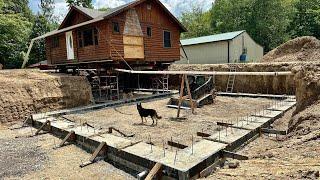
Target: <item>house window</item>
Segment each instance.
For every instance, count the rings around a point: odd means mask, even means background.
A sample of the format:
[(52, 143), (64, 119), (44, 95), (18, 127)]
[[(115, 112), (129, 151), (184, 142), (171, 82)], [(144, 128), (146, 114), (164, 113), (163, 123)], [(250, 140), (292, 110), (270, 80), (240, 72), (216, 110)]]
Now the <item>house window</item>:
[(151, 10), (152, 8), (151, 4), (147, 4), (147, 10)]
[(113, 28), (113, 33), (119, 34), (120, 33), (120, 29), (119, 24), (118, 22), (112, 22)]
[(55, 48), (59, 47), (59, 36), (54, 36), (52, 39), (52, 47)]
[(150, 37), (152, 36), (152, 28), (151, 27), (147, 27), (147, 36)]
[(78, 32), (78, 43), (80, 48), (83, 47), (93, 45), (98, 45), (99, 42), (98, 33), (99, 35), (98, 30), (97, 28), (91, 28), (93, 29), (88, 29), (81, 31)]
[(163, 37), (164, 47), (167, 48), (171, 48), (171, 32), (167, 31), (164, 31), (163, 33)]
[(94, 45), (93, 44), (93, 34), (92, 29), (87, 29), (89, 30), (84, 30), (83, 32), (84, 46)]

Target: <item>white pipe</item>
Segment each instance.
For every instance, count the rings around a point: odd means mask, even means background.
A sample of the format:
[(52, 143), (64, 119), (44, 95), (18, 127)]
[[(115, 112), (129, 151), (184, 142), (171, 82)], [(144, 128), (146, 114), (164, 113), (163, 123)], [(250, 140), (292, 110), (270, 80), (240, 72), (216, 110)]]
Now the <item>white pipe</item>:
[(272, 76), (288, 75), (292, 75), (293, 74), (289, 71), (277, 72), (228, 72), (210, 71), (140, 71), (121, 69), (115, 69), (116, 71), (121, 72), (135, 74), (157, 74), (176, 75), (180, 74), (193, 75), (240, 75), (251, 76), (255, 75)]

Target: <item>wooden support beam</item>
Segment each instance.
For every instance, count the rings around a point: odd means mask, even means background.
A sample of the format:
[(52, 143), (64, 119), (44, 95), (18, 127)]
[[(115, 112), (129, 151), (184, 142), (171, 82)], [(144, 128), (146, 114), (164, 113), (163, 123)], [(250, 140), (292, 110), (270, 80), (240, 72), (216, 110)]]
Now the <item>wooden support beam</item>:
[[(44, 128), (46, 125), (51, 126), (50, 123), (50, 122), (48, 119), (46, 122), (42, 124), (42, 125), (35, 133), (35, 135), (38, 135), (42, 129), (43, 131), (44, 129)], [(50, 126), (50, 128), (51, 128), (51, 127)]]
[(73, 141), (75, 141), (76, 137), (75, 132), (74, 131), (70, 131), (67, 135), (61, 142), (58, 146), (57, 148), (59, 148), (63, 146), (64, 146), (65, 143), (70, 140)]
[(108, 133), (110, 134), (114, 131), (113, 130), (117, 132), (123, 136), (126, 137), (133, 137), (136, 135), (134, 134), (126, 134), (117, 129), (113, 127), (109, 127)]
[(283, 135), (287, 135), (287, 131), (275, 130), (275, 129), (261, 128), (261, 132), (271, 134)]
[(222, 156), (228, 158), (230, 158), (240, 160), (246, 160), (250, 159), (246, 156), (232, 152), (223, 150), (220, 152), (222, 152)]
[(154, 167), (151, 169), (149, 173), (145, 179), (146, 180), (152, 180), (154, 176), (155, 176), (160, 172), (162, 168), (162, 164), (158, 163), (156, 163)]
[[(183, 74), (181, 79), (180, 92), (178, 104), (178, 107), (177, 118), (181, 117), (180, 116), (180, 112), (183, 99), (184, 100), (189, 99), (192, 112), (193, 113), (194, 113), (195, 107), (194, 101), (193, 101), (190, 88), (188, 78), (186, 74)], [(187, 96), (184, 96), (184, 89), (185, 85), (187, 89)]]
[(168, 141), (168, 145), (174, 147), (181, 149), (184, 149), (188, 147), (188, 146), (175, 142), (171, 141)]
[(93, 154), (90, 158), (89, 161), (82, 164), (79, 166), (82, 168), (89, 165), (94, 163), (96, 158), (97, 158), (99, 154), (101, 154), (104, 150), (106, 154), (106, 150), (107, 146), (106, 142), (101, 142), (100, 144)]
[(217, 123), (218, 126), (229, 127), (233, 126), (234, 125), (230, 123), (218, 122)]
[(201, 132), (197, 132), (197, 136), (204, 137), (210, 137), (212, 135), (205, 133)]

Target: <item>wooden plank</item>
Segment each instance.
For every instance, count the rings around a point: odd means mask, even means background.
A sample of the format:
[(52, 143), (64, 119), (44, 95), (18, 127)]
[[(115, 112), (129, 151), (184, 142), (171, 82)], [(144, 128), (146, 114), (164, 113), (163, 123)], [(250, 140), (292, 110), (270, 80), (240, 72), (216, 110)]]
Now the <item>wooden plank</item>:
[(185, 75), (182, 75), (180, 89), (180, 94), (179, 98), (178, 107), (177, 118), (181, 117), (180, 116), (180, 113), (182, 101), (183, 95), (184, 91), (183, 93), (184, 89), (184, 79)]
[(101, 142), (100, 144), (93, 154), (90, 158), (89, 161), (86, 162), (80, 165), (81, 169), (82, 168), (89, 165), (94, 163), (96, 158), (98, 157), (99, 153), (103, 151), (107, 147), (106, 142)]
[(145, 180), (152, 180), (154, 176), (158, 174), (162, 167), (162, 164), (158, 163), (155, 164), (155, 165), (151, 170), (147, 176)]
[(205, 133), (201, 132), (197, 132), (197, 136), (204, 137), (210, 137), (212, 135)]
[(184, 149), (188, 147), (188, 146), (175, 142), (171, 141), (168, 141), (168, 145), (174, 147), (181, 149)]
[(136, 135), (134, 134), (130, 134), (128, 135), (113, 127), (109, 127), (108, 132), (110, 134), (111, 134), (113, 130), (117, 132), (123, 136), (126, 137), (132, 137)]
[(222, 150), (222, 155), (223, 157), (235, 159), (240, 160), (247, 160), (250, 159), (246, 156), (232, 152), (228, 151)]
[(43, 131), (43, 129), (47, 124), (50, 125), (50, 121), (48, 120), (43, 124), (42, 125), (35, 133), (35, 135), (38, 135), (39, 134), (42, 129)]
[(75, 139), (75, 132), (74, 131), (70, 131), (67, 135), (62, 141), (59, 145), (58, 147), (62, 147), (69, 139), (72, 139), (73, 142)]
[(261, 128), (261, 131), (264, 133), (272, 134), (283, 135), (287, 135), (287, 131), (275, 130), (275, 129)]
[(195, 106), (193, 101), (190, 88), (189, 83), (187, 76), (186, 74), (185, 77), (185, 81), (188, 94), (191, 107), (192, 111), (193, 114), (194, 112)]
[(218, 122), (217, 123), (218, 126), (231, 127), (233, 124), (230, 123)]

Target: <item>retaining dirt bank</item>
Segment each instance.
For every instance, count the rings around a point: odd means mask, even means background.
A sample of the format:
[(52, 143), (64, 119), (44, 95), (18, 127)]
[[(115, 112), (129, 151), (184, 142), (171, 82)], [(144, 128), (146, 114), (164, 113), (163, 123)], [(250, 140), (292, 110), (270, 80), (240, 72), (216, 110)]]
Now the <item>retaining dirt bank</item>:
[(37, 70), (2, 70), (0, 73), (0, 123), (25, 120), (25, 116), (35, 113), (51, 111), (59, 109), (88, 105), (92, 100), (91, 88), (85, 77), (62, 75), (56, 75), (44, 73)]

